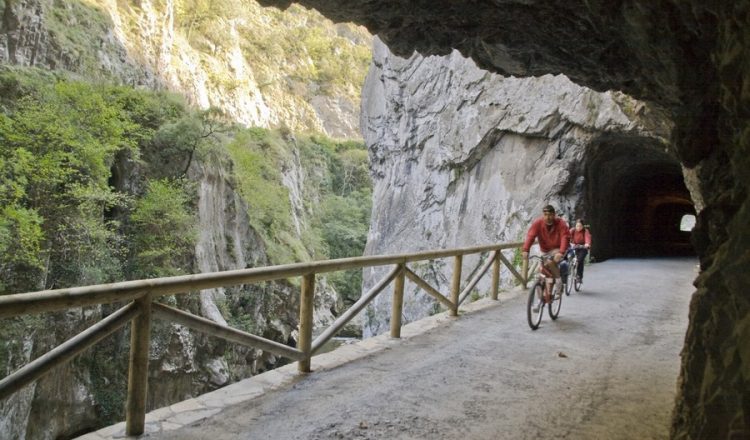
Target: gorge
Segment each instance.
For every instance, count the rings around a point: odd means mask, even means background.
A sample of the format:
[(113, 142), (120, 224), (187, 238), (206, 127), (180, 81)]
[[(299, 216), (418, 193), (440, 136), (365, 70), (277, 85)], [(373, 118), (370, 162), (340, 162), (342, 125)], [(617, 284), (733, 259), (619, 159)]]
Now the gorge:
[[(299, 4), (319, 11), (330, 20), (361, 25), (378, 37), (362, 96), (361, 133), (368, 147), (373, 189), (373, 212), (366, 252), (371, 254), (517, 239), (530, 219), (550, 200), (569, 218), (586, 217), (597, 237), (592, 255), (604, 259), (639, 251), (651, 254), (698, 251), (701, 268), (692, 302), (672, 427), (672, 438), (743, 438), (750, 435), (749, 300), (747, 296), (750, 230), (743, 220), (750, 211), (747, 175), (750, 153), (747, 28), (750, 2), (629, 2), (506, 0), (487, 2), (382, 2), (326, 0), (262, 0), (260, 4), (295, 11), (298, 22), (312, 23), (321, 18), (301, 18)], [(88, 77), (114, 76), (122, 83), (178, 91), (203, 109), (236, 101), (237, 107), (225, 106), (230, 119), (243, 124), (281, 128), (267, 139), (252, 130), (236, 137), (256, 146), (252, 156), (272, 156), (284, 191), (261, 187), (289, 202), (283, 210), (286, 240), (268, 240), (274, 220), (253, 207), (274, 208), (266, 199), (249, 200), (240, 188), (258, 186), (259, 180), (232, 178), (222, 164), (242, 167), (242, 157), (193, 162), (185, 174), (198, 185), (195, 211), (203, 227), (183, 270), (200, 271), (264, 265), (282, 258), (315, 258), (312, 246), (290, 231), (304, 230), (311, 212), (303, 200), (302, 180), (325, 182), (324, 166), (301, 168), (334, 160), (325, 151), (347, 152), (356, 149), (294, 134), (296, 130), (312, 130), (340, 137), (356, 136), (357, 103), (350, 86), (323, 84), (309, 63), (269, 56), (273, 63), (293, 65), (292, 72), (251, 71), (244, 61), (261, 46), (244, 46), (238, 33), (248, 22), (220, 19), (228, 34), (209, 32), (199, 39), (192, 24), (178, 30), (184, 3), (143, 1), (121, 12), (117, 2), (59, 2), (51, 1), (1, 2), (0, 59), (5, 63), (64, 69)], [(69, 436), (96, 424), (108, 395), (91, 393), (94, 371), (80, 366), (54, 374), (2, 405), (2, 432), (34, 439)], [(152, 406), (225, 384), (229, 377), (256, 373), (276, 361), (259, 353), (231, 352), (172, 327), (156, 338), (152, 377), (173, 377), (152, 389)], [(181, 305), (217, 320), (239, 318), (252, 309), (259, 331), (283, 342), (294, 339), (295, 311), (284, 307), (298, 286), (272, 285), (253, 292), (204, 292), (199, 301)], [(125, 157), (113, 162), (110, 187), (140, 197), (144, 189), (127, 168), (141, 166)], [(51, 319), (62, 337), (104, 310), (83, 310)], [(21, 331), (8, 351), (13, 364), (31, 357), (36, 345)], [(431, 312), (431, 305), (412, 292), (404, 313), (410, 321)], [(388, 304), (375, 304), (364, 325), (364, 334), (380, 333), (388, 325), (377, 313)], [(94, 50), (73, 50), (80, 42), (77, 23), (99, 31)], [(349, 25), (336, 25), (334, 34), (369, 48), (369, 37)], [(25, 429), (42, 413), (55, 420), (76, 420), (71, 425), (57, 423), (44, 432)], [(675, 222), (690, 212), (698, 215), (690, 246)], [(438, 285), (450, 279), (450, 268), (424, 268)], [(46, 31), (43, 17), (67, 16), (66, 27)], [(343, 56), (335, 44), (331, 50), (351, 66), (363, 60), (358, 49)], [(246, 13), (262, 10), (251, 2), (228, 2)], [(156, 149), (168, 161), (186, 160), (179, 147), (177, 153)], [(321, 297), (320, 311), (330, 310), (342, 298)], [(214, 81), (217, 65), (228, 68), (227, 81)], [(67, 403), (50, 397), (62, 382)], [(211, 56), (199, 57), (187, 47), (199, 46)], [(142, 31), (143, 40), (128, 40), (131, 29)], [(365, 289), (376, 274), (364, 273)], [(91, 408), (75, 415), (72, 408)], [(231, 313), (221, 309), (231, 300)]]

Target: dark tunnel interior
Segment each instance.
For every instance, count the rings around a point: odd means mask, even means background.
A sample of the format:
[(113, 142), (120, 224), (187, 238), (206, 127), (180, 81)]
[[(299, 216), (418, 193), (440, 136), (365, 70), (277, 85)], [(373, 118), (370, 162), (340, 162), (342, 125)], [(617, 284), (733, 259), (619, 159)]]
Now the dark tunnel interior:
[(590, 146), (589, 160), (585, 165), (586, 184), (585, 191), (587, 222), (590, 226), (592, 235), (592, 256), (599, 260), (616, 257), (695, 255), (690, 239), (690, 230), (694, 223), (695, 209), (689, 192), (685, 185), (679, 162), (667, 152), (664, 146), (652, 139), (615, 136), (605, 136), (594, 141)]

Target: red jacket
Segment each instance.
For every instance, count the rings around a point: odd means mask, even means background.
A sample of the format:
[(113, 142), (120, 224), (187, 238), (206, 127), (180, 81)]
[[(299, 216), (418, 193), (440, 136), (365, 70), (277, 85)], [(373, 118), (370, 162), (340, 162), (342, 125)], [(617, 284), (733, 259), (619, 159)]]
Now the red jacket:
[(544, 218), (540, 217), (533, 222), (528, 232), (523, 247), (523, 252), (528, 252), (535, 239), (538, 239), (539, 245), (542, 252), (546, 253), (554, 249), (559, 249), (564, 254), (568, 247), (569, 233), (569, 229), (567, 224), (562, 218), (556, 217), (552, 225), (548, 226), (544, 223)]
[(579, 245), (583, 244), (591, 246), (591, 235), (587, 229), (583, 229), (582, 231), (578, 231), (573, 228), (570, 231), (570, 243), (574, 245)]

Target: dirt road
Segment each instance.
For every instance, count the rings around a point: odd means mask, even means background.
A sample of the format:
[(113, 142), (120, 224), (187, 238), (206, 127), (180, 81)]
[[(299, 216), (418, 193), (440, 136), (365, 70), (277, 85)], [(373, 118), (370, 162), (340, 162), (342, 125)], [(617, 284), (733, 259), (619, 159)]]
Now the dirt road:
[(310, 374), (287, 390), (272, 392), (250, 402), (232, 407), (201, 423), (159, 435), (166, 439), (499, 439), (658, 439), (667, 438), (690, 298), (696, 273), (695, 259), (619, 259), (588, 266), (583, 291), (564, 298), (560, 318), (553, 323), (546, 314), (538, 331), (531, 331), (525, 321), (525, 293), (489, 309), (462, 317), (424, 335), (406, 340), (390, 349), (321, 374)]

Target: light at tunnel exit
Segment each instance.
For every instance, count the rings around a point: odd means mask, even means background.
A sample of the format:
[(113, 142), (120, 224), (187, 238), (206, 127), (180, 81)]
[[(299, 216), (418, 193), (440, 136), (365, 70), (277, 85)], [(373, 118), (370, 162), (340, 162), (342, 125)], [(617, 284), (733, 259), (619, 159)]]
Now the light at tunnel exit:
[(682, 217), (680, 224), (680, 231), (692, 231), (695, 225), (696, 221), (696, 219), (694, 215), (687, 214)]

